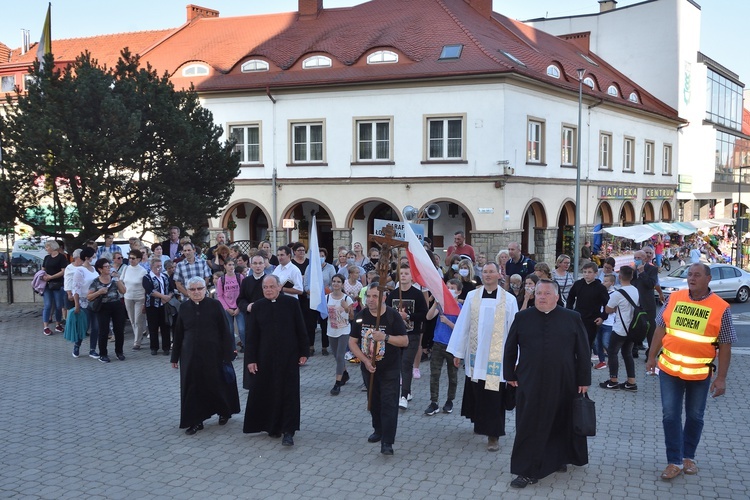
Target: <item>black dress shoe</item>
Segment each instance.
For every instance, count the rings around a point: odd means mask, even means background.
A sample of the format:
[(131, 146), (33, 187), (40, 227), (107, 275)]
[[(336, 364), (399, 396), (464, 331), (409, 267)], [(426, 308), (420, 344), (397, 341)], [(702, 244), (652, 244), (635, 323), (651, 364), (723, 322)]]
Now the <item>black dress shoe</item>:
[(392, 444), (386, 443), (381, 443), (381, 454), (388, 455), (393, 455), (394, 453), (393, 449)]
[(514, 488), (524, 488), (530, 484), (536, 484), (539, 480), (532, 478), (523, 476), (519, 476), (512, 481), (511, 480), (510, 486)]
[(156, 355), (158, 354), (158, 350), (154, 349), (151, 350), (151, 355)]
[(193, 435), (197, 433), (199, 430), (203, 430), (204, 426), (201, 422), (201, 424), (190, 426), (185, 432), (185, 434), (189, 435)]
[(345, 370), (342, 375), (342, 377), (340, 383), (341, 386), (345, 385), (350, 378), (348, 371)]
[(292, 433), (284, 433), (283, 436), (282, 441), (282, 445), (285, 446), (294, 446), (293, 435)]
[(269, 432), (268, 435), (269, 437), (274, 438), (279, 438), (281, 437), (281, 433), (275, 433)]
[(231, 417), (232, 416), (219, 416), (219, 425), (225, 425)]
[(568, 471), (567, 465), (563, 465), (556, 471), (560, 473), (564, 473)]
[(381, 437), (382, 437), (380, 433), (374, 432), (367, 439), (369, 443), (375, 443), (381, 441)]

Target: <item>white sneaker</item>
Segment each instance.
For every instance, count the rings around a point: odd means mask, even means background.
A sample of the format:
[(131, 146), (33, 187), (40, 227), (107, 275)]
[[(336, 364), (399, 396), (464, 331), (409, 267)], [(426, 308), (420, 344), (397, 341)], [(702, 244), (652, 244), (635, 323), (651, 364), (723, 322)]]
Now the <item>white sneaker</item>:
[(413, 398), (412, 393), (408, 393), (406, 399), (408, 400), (406, 401), (411, 401)]
[(399, 408), (403, 409), (407, 409), (408, 407), (407, 397), (401, 397), (399, 403)]

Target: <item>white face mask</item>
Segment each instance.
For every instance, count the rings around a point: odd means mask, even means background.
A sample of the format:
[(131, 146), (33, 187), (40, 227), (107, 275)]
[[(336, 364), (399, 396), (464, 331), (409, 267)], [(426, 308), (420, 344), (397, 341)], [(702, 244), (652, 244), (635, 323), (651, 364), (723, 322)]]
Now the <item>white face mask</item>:
[(469, 270), (467, 269), (459, 269), (458, 271), (459, 275), (463, 277), (467, 277), (469, 274)]
[(455, 271), (459, 270), (458, 269), (458, 264), (453, 264), (452, 266), (451, 264), (451, 269)]
[(530, 294), (534, 292), (534, 287), (526, 287), (525, 289), (526, 293), (528, 293)]
[(455, 299), (459, 294), (460, 293), (456, 290), (451, 289), (449, 290), (451, 294)]

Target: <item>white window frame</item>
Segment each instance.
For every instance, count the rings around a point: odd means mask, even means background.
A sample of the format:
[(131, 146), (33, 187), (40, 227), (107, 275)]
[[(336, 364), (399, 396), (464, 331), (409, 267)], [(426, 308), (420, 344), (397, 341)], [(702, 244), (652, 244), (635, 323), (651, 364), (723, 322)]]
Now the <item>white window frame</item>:
[[(360, 163), (379, 163), (392, 162), (393, 154), (393, 117), (359, 117), (354, 119), (354, 154), (355, 162)], [(362, 157), (361, 146), (363, 142), (360, 136), (361, 126), (370, 125), (372, 134), (369, 142), (372, 154), (369, 158)], [(377, 138), (377, 131), (378, 125), (387, 124), (388, 128), (388, 137), (386, 141)], [(377, 158), (378, 144), (387, 143), (387, 149), (388, 153), (386, 158)]]
[[(545, 159), (546, 141), (545, 121), (539, 118), (527, 117), (527, 134), (526, 163), (531, 164), (545, 164)], [(531, 144), (536, 144), (536, 154), (534, 154), (534, 149)]]
[(635, 92), (630, 92), (628, 100), (631, 102), (635, 103), (639, 103), (640, 101), (638, 94)]
[[(0, 80), (4, 86), (0, 88), (0, 92), (14, 92), (16, 87), (15, 75), (1, 75)], [(8, 87), (8, 82), (13, 82), (9, 89)]]
[(594, 80), (590, 77), (585, 77), (583, 81), (583, 84), (588, 86), (593, 90), (595, 90), (596, 85)]
[[(424, 157), (426, 162), (453, 161), (465, 161), (466, 155), (466, 114), (460, 114), (458, 115), (445, 115), (425, 116), (425, 128)], [(442, 122), (443, 137), (433, 139), (430, 135), (431, 131), (431, 123)], [(449, 156), (449, 143), (460, 138), (461, 150), (459, 156)], [(452, 121), (460, 121), (460, 126), (461, 136), (457, 138), (449, 135), (450, 128), (448, 123)], [(437, 141), (441, 141), (441, 156), (431, 156), (431, 150), (430, 146)]]
[(241, 73), (258, 72), (269, 71), (270, 67), (269, 62), (259, 59), (252, 59), (243, 63), (241, 67)]
[(560, 70), (556, 65), (552, 64), (547, 67), (546, 74), (551, 77), (558, 79), (560, 78), (561, 71)]
[(634, 166), (635, 144), (635, 139), (631, 137), (625, 137), (623, 141), (623, 172), (635, 172)]
[[(561, 137), (561, 166), (577, 166), (577, 127), (565, 124), (562, 126)], [(569, 136), (569, 145), (566, 149), (566, 134)], [(569, 161), (566, 161), (566, 150), (569, 149)]]
[(208, 76), (210, 71), (207, 65), (200, 63), (193, 63), (183, 68), (182, 73), (182, 77), (201, 76)]
[[(233, 131), (239, 129), (243, 129), (243, 141), (236, 144), (234, 148), (240, 148), (240, 163), (247, 165), (258, 165), (262, 164), (262, 131), (261, 122), (242, 122), (244, 123), (228, 124), (227, 127), (229, 131), (229, 137), (234, 138)], [(257, 129), (258, 140), (257, 144), (249, 142), (249, 129)], [(249, 159), (249, 154), (251, 146), (257, 146), (258, 154), (257, 160)]]
[[(290, 148), (289, 156), (290, 160), (289, 165), (302, 164), (317, 164), (326, 165), (326, 128), (325, 119), (314, 119), (316, 120), (295, 121), (291, 121), (289, 126), (290, 136), (289, 144)], [(311, 133), (312, 127), (321, 127), (321, 142), (311, 143)], [(312, 144), (321, 144), (321, 159), (311, 159)], [(295, 143), (296, 132), (299, 128), (305, 128), (305, 142)], [(304, 159), (296, 157), (296, 146), (299, 144), (305, 144), (304, 155)]]
[(612, 170), (612, 134), (607, 132), (600, 132), (599, 147), (599, 169), (610, 171)]
[(332, 59), (329, 57), (321, 55), (317, 55), (306, 58), (302, 63), (302, 69), (311, 69), (328, 68), (332, 67)]
[(664, 144), (663, 148), (662, 165), (662, 175), (672, 175), (672, 156), (673, 150), (671, 144)]
[(611, 96), (617, 97), (619, 96), (619, 92), (618, 88), (614, 85), (610, 85), (607, 90), (607, 94)]
[(649, 174), (654, 174), (654, 161), (655, 143), (652, 141), (645, 141), (644, 162), (644, 173)]
[(399, 57), (397, 53), (393, 51), (387, 50), (378, 50), (368, 55), (366, 60), (367, 64), (383, 64), (398, 63)]

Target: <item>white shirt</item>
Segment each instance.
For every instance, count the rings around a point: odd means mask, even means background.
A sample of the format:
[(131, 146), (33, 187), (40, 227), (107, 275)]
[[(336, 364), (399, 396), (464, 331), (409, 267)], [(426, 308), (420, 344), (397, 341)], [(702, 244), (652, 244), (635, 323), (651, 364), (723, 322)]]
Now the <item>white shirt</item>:
[[(303, 285), (303, 278), (299, 268), (290, 262), (286, 266), (279, 265), (273, 270), (272, 274), (278, 277), (283, 288), (286, 282), (290, 280), (293, 284), (293, 288), (298, 290), (301, 292), (304, 290)], [(285, 294), (298, 299), (298, 295), (284, 292)]]
[(144, 268), (139, 265), (134, 266), (126, 265), (120, 269), (120, 278), (126, 289), (126, 293), (124, 294), (124, 298), (130, 300), (145, 300), (145, 292), (142, 281), (147, 272)]
[[(618, 291), (611, 294), (606, 307), (618, 309), (611, 314), (615, 317), (615, 322), (613, 326), (613, 332), (621, 336), (626, 336), (625, 328), (622, 322), (623, 319), (628, 326), (632, 322), (633, 308), (623, 294)], [(631, 285), (621, 287), (621, 290), (625, 290), (635, 304), (639, 304), (639, 293), (635, 286)], [(620, 317), (622, 315), (622, 321)]]

